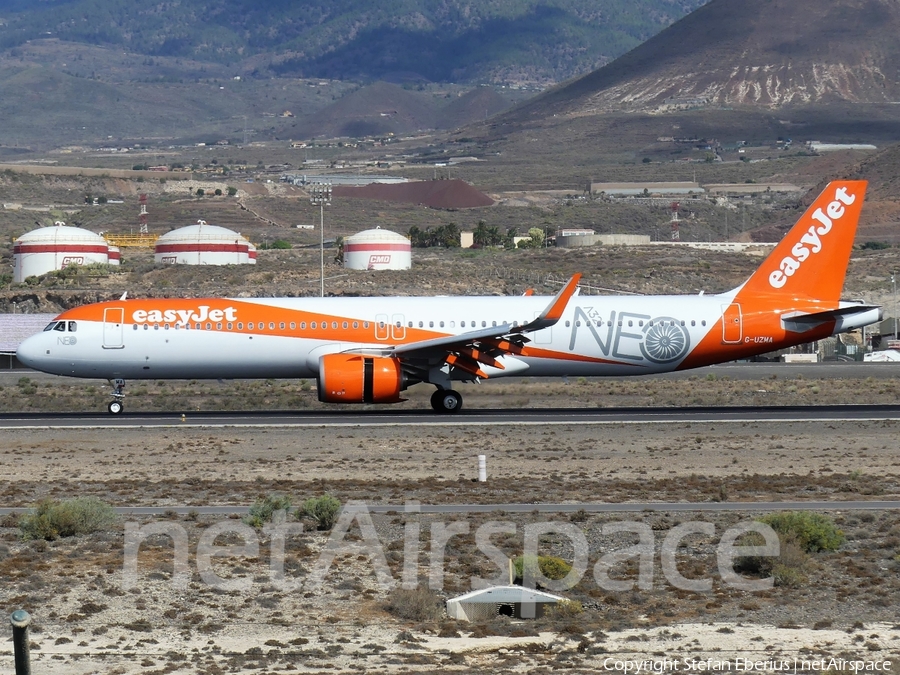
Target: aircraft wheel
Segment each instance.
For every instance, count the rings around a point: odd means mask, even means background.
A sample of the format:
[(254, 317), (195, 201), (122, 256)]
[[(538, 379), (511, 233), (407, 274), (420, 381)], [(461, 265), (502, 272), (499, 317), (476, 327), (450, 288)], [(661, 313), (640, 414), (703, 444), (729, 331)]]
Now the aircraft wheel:
[(113, 400), (108, 405), (108, 410), (110, 414), (117, 415), (123, 411), (124, 407), (122, 401)]
[(436, 390), (432, 396), (431, 401), (431, 405), (436, 412), (446, 414), (455, 414), (462, 408), (462, 396), (457, 392), (453, 390)]

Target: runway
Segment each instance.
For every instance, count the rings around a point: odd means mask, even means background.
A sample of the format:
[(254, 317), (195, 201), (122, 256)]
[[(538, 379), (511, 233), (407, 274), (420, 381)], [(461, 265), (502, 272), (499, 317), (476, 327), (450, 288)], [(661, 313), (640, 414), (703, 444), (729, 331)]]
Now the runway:
[(375, 410), (263, 411), (243, 412), (223, 411), (172, 413), (125, 413), (115, 416), (104, 413), (8, 413), (0, 415), (0, 429), (106, 429), (187, 427), (202, 428), (247, 427), (334, 427), (449, 426), (470, 427), (487, 426), (648, 424), (778, 422), (900, 421), (900, 405), (823, 405), (819, 406), (741, 406), (666, 408), (609, 408), (479, 409), (465, 410), (456, 415), (439, 415), (430, 410), (408, 411)]

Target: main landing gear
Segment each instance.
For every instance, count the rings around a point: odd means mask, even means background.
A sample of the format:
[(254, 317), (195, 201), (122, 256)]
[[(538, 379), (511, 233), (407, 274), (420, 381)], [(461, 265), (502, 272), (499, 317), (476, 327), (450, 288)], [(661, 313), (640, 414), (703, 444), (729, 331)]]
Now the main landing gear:
[(431, 398), (431, 403), (432, 407), (436, 412), (444, 414), (454, 414), (459, 412), (462, 407), (463, 400), (461, 394), (454, 390), (448, 389), (438, 389), (433, 394)]
[(124, 397), (125, 379), (117, 378), (112, 382), (113, 386), (112, 396), (115, 399), (108, 404), (108, 410), (110, 414), (117, 415), (121, 413), (124, 409), (124, 405), (123, 403)]

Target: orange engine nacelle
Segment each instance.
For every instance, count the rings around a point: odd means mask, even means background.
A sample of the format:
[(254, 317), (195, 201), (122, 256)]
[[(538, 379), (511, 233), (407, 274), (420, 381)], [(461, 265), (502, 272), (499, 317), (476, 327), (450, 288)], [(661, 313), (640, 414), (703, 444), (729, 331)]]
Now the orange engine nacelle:
[(392, 403), (401, 401), (399, 394), (403, 384), (403, 375), (399, 359), (395, 358), (354, 354), (328, 354), (319, 359), (318, 397), (320, 401), (334, 403)]

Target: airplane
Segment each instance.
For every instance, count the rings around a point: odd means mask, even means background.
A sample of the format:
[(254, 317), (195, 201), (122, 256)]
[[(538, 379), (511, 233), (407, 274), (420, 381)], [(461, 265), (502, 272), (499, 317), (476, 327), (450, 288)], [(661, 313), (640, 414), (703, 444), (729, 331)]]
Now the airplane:
[(578, 294), (579, 274), (574, 275), (554, 297), (531, 295), (512, 297), (431, 297), (126, 299), (90, 304), (62, 312), (40, 333), (26, 339), (16, 351), (19, 361), (32, 369), (65, 376), (108, 379), (114, 386), (108, 412), (122, 413), (126, 379), (316, 378), (319, 401), (331, 403), (395, 403), (403, 400), (401, 393), (418, 382), (436, 386), (430, 402), (437, 413), (458, 413), (464, 402), (454, 383), (512, 376), (614, 376), (662, 373), (736, 360), (824, 338), (880, 321), (882, 308), (840, 298), (867, 185), (865, 181), (832, 181), (749, 279), (731, 291), (712, 295), (590, 296)]

